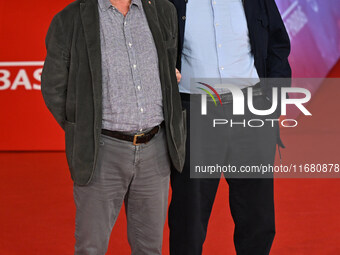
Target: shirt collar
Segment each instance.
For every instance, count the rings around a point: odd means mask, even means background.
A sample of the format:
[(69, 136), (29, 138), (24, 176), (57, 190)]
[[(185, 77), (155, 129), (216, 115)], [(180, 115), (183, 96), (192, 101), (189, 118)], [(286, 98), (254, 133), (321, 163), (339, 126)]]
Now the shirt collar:
[(131, 4), (136, 5), (140, 10), (142, 8), (142, 4), (141, 0), (131, 0)]
[[(111, 0), (98, 0), (99, 5), (102, 11), (106, 11), (113, 6), (110, 1)], [(142, 4), (141, 0), (131, 0), (131, 5), (135, 5), (140, 9), (142, 8)]]
[(98, 0), (98, 2), (99, 6), (102, 11), (107, 11), (112, 5), (109, 0)]

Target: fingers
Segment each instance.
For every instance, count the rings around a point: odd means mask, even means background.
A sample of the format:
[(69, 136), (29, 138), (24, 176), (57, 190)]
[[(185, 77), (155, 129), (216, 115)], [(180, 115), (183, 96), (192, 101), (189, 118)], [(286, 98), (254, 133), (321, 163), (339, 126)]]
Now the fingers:
[(181, 79), (182, 75), (181, 77), (181, 74), (177, 68), (176, 69), (176, 73), (177, 83), (179, 83)]

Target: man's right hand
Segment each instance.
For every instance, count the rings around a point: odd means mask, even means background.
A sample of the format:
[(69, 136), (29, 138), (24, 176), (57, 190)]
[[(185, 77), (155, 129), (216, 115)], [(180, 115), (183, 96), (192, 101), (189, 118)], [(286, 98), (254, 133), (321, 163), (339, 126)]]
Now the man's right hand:
[(178, 84), (181, 80), (181, 76), (182, 78), (181, 74), (177, 68), (176, 69), (176, 74), (177, 82)]

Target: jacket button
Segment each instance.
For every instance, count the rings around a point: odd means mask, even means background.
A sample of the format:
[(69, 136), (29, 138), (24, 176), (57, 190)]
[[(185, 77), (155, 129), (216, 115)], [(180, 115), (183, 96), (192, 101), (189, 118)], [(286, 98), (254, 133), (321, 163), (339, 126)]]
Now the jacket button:
[(182, 20), (186, 20), (186, 16), (182, 16)]

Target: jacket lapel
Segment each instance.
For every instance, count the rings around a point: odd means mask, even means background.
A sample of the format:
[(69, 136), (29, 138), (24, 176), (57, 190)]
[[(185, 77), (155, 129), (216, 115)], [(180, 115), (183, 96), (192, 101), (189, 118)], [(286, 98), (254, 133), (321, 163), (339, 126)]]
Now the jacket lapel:
[[(80, 4), (81, 19), (82, 21), (88, 55), (90, 68), (92, 77), (93, 89), (94, 98), (94, 102), (96, 109), (101, 109), (101, 98), (102, 88), (101, 84), (102, 80), (101, 59), (100, 31), (99, 20), (99, 16), (97, 2), (96, 0), (83, 0)], [(100, 112), (96, 112), (100, 116)]]
[(157, 0), (142, 0), (143, 7), (148, 23), (150, 29), (153, 36), (157, 51), (159, 53), (164, 51), (164, 42), (163, 44), (161, 29), (159, 23), (156, 6), (155, 7), (156, 3)]
[(251, 3), (255, 0), (243, 0), (243, 4), (246, 17), (248, 25), (249, 31), (252, 31), (253, 19), (254, 10), (252, 8)]
[(157, 10), (155, 5), (157, 0), (142, 0), (143, 7), (148, 23), (150, 30), (152, 34), (157, 51), (159, 67), (160, 76), (161, 84), (163, 98), (164, 100), (166, 96), (165, 89), (166, 91), (165, 84), (166, 84), (164, 80), (165, 78), (164, 76), (166, 64), (165, 62), (167, 57), (166, 52), (165, 43), (164, 43), (162, 34), (161, 30), (157, 13)]

